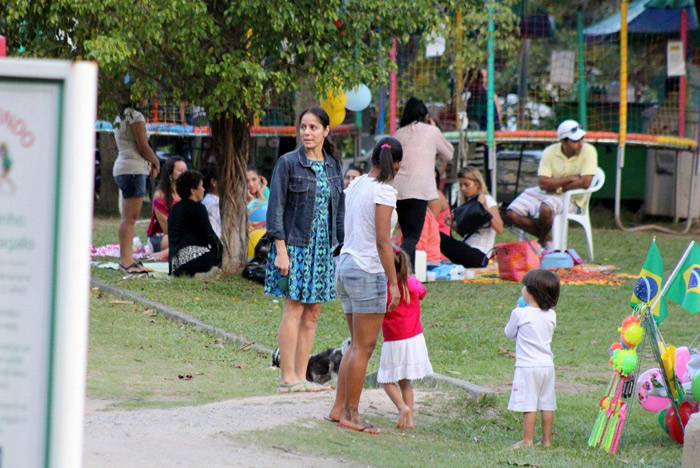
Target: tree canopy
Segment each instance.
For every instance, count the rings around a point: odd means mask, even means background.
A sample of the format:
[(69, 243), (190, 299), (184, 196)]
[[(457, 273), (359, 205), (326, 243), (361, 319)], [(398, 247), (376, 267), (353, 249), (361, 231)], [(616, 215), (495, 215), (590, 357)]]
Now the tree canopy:
[[(0, 34), (8, 38), (8, 55), (95, 60), (100, 66), (99, 89), (100, 115), (111, 121), (119, 104), (161, 95), (192, 102), (204, 107), (211, 122), (220, 180), (223, 239), (225, 248), (224, 269), (229, 272), (241, 271), (246, 261), (247, 219), (244, 201), (245, 169), (248, 159), (248, 143), (253, 117), (266, 107), (272, 93), (295, 91), (312, 82), (313, 94), (322, 95), (327, 90), (343, 90), (362, 82), (371, 87), (386, 81), (392, 65), (388, 54), (394, 38), (403, 43), (413, 33), (428, 33), (450, 23), (450, 18), (458, 8), (464, 10), (467, 25), (485, 13), (484, 2), (472, 0), (468, 2), (421, 0), (142, 0), (135, 2), (115, 0), (5, 0), (0, 6)], [(468, 51), (482, 48), (463, 48), (464, 61), (469, 55)], [(127, 87), (124, 82), (127, 72), (133, 83)]]

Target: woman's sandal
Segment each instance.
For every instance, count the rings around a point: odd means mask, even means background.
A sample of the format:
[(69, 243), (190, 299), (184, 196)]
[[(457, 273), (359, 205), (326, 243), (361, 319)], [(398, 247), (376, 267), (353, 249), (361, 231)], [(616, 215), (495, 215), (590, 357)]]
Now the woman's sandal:
[(338, 427), (355, 431), (369, 434), (373, 435), (377, 435), (381, 433), (380, 429), (376, 427), (371, 424), (365, 419), (361, 417), (361, 426), (357, 427), (343, 422), (338, 422)]
[(304, 393), (308, 391), (305, 385), (305, 383), (300, 381), (301, 382), (297, 382), (289, 384), (279, 384), (278, 389), (278, 393)]
[(125, 266), (119, 263), (119, 270), (127, 273), (130, 275), (147, 275), (150, 271), (144, 267), (140, 262), (135, 262), (129, 266)]

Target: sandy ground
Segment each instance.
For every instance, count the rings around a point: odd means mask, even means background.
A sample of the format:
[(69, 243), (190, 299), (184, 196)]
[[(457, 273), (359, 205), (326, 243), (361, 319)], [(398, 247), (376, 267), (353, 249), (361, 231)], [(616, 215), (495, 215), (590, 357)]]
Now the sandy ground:
[[(335, 392), (321, 392), (308, 394), (278, 395), (230, 400), (201, 406), (129, 411), (105, 411), (106, 401), (88, 400), (85, 422), (85, 452), (84, 459), (86, 467), (215, 467), (233, 466), (254, 467), (293, 467), (362, 466), (353, 461), (320, 457), (305, 453), (297, 453), (284, 446), (266, 447), (251, 446), (235, 437), (251, 431), (272, 430), (279, 426), (297, 423), (303, 425), (327, 424), (328, 429), (343, 431), (323, 421), (333, 402)], [(396, 410), (382, 389), (364, 389), (360, 411), (368, 416), (376, 415), (396, 417)], [(416, 406), (427, 397), (428, 393), (416, 391)]]

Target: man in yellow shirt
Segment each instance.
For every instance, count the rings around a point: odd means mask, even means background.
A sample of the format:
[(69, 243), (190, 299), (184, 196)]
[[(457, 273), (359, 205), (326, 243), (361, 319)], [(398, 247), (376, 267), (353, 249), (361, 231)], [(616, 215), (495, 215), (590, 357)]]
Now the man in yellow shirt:
[(579, 212), (588, 194), (572, 196), (570, 206), (563, 208), (563, 192), (570, 190), (589, 187), (598, 166), (596, 149), (591, 145), (582, 141), (586, 133), (575, 120), (565, 120), (558, 126), (557, 133), (559, 143), (552, 144), (545, 149), (538, 169), (539, 187), (528, 188), (508, 206), (507, 217), (514, 225), (537, 237), (541, 246), (546, 247), (547, 242), (551, 241), (550, 233), (554, 217), (565, 209), (573, 213)]

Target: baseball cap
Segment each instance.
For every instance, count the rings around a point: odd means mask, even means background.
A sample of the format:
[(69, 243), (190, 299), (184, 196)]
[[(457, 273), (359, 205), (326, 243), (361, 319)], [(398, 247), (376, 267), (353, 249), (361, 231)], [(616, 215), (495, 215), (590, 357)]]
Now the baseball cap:
[(577, 141), (581, 140), (586, 133), (579, 125), (575, 120), (566, 120), (561, 122), (557, 129), (557, 134), (558, 140), (569, 139), (573, 141)]

